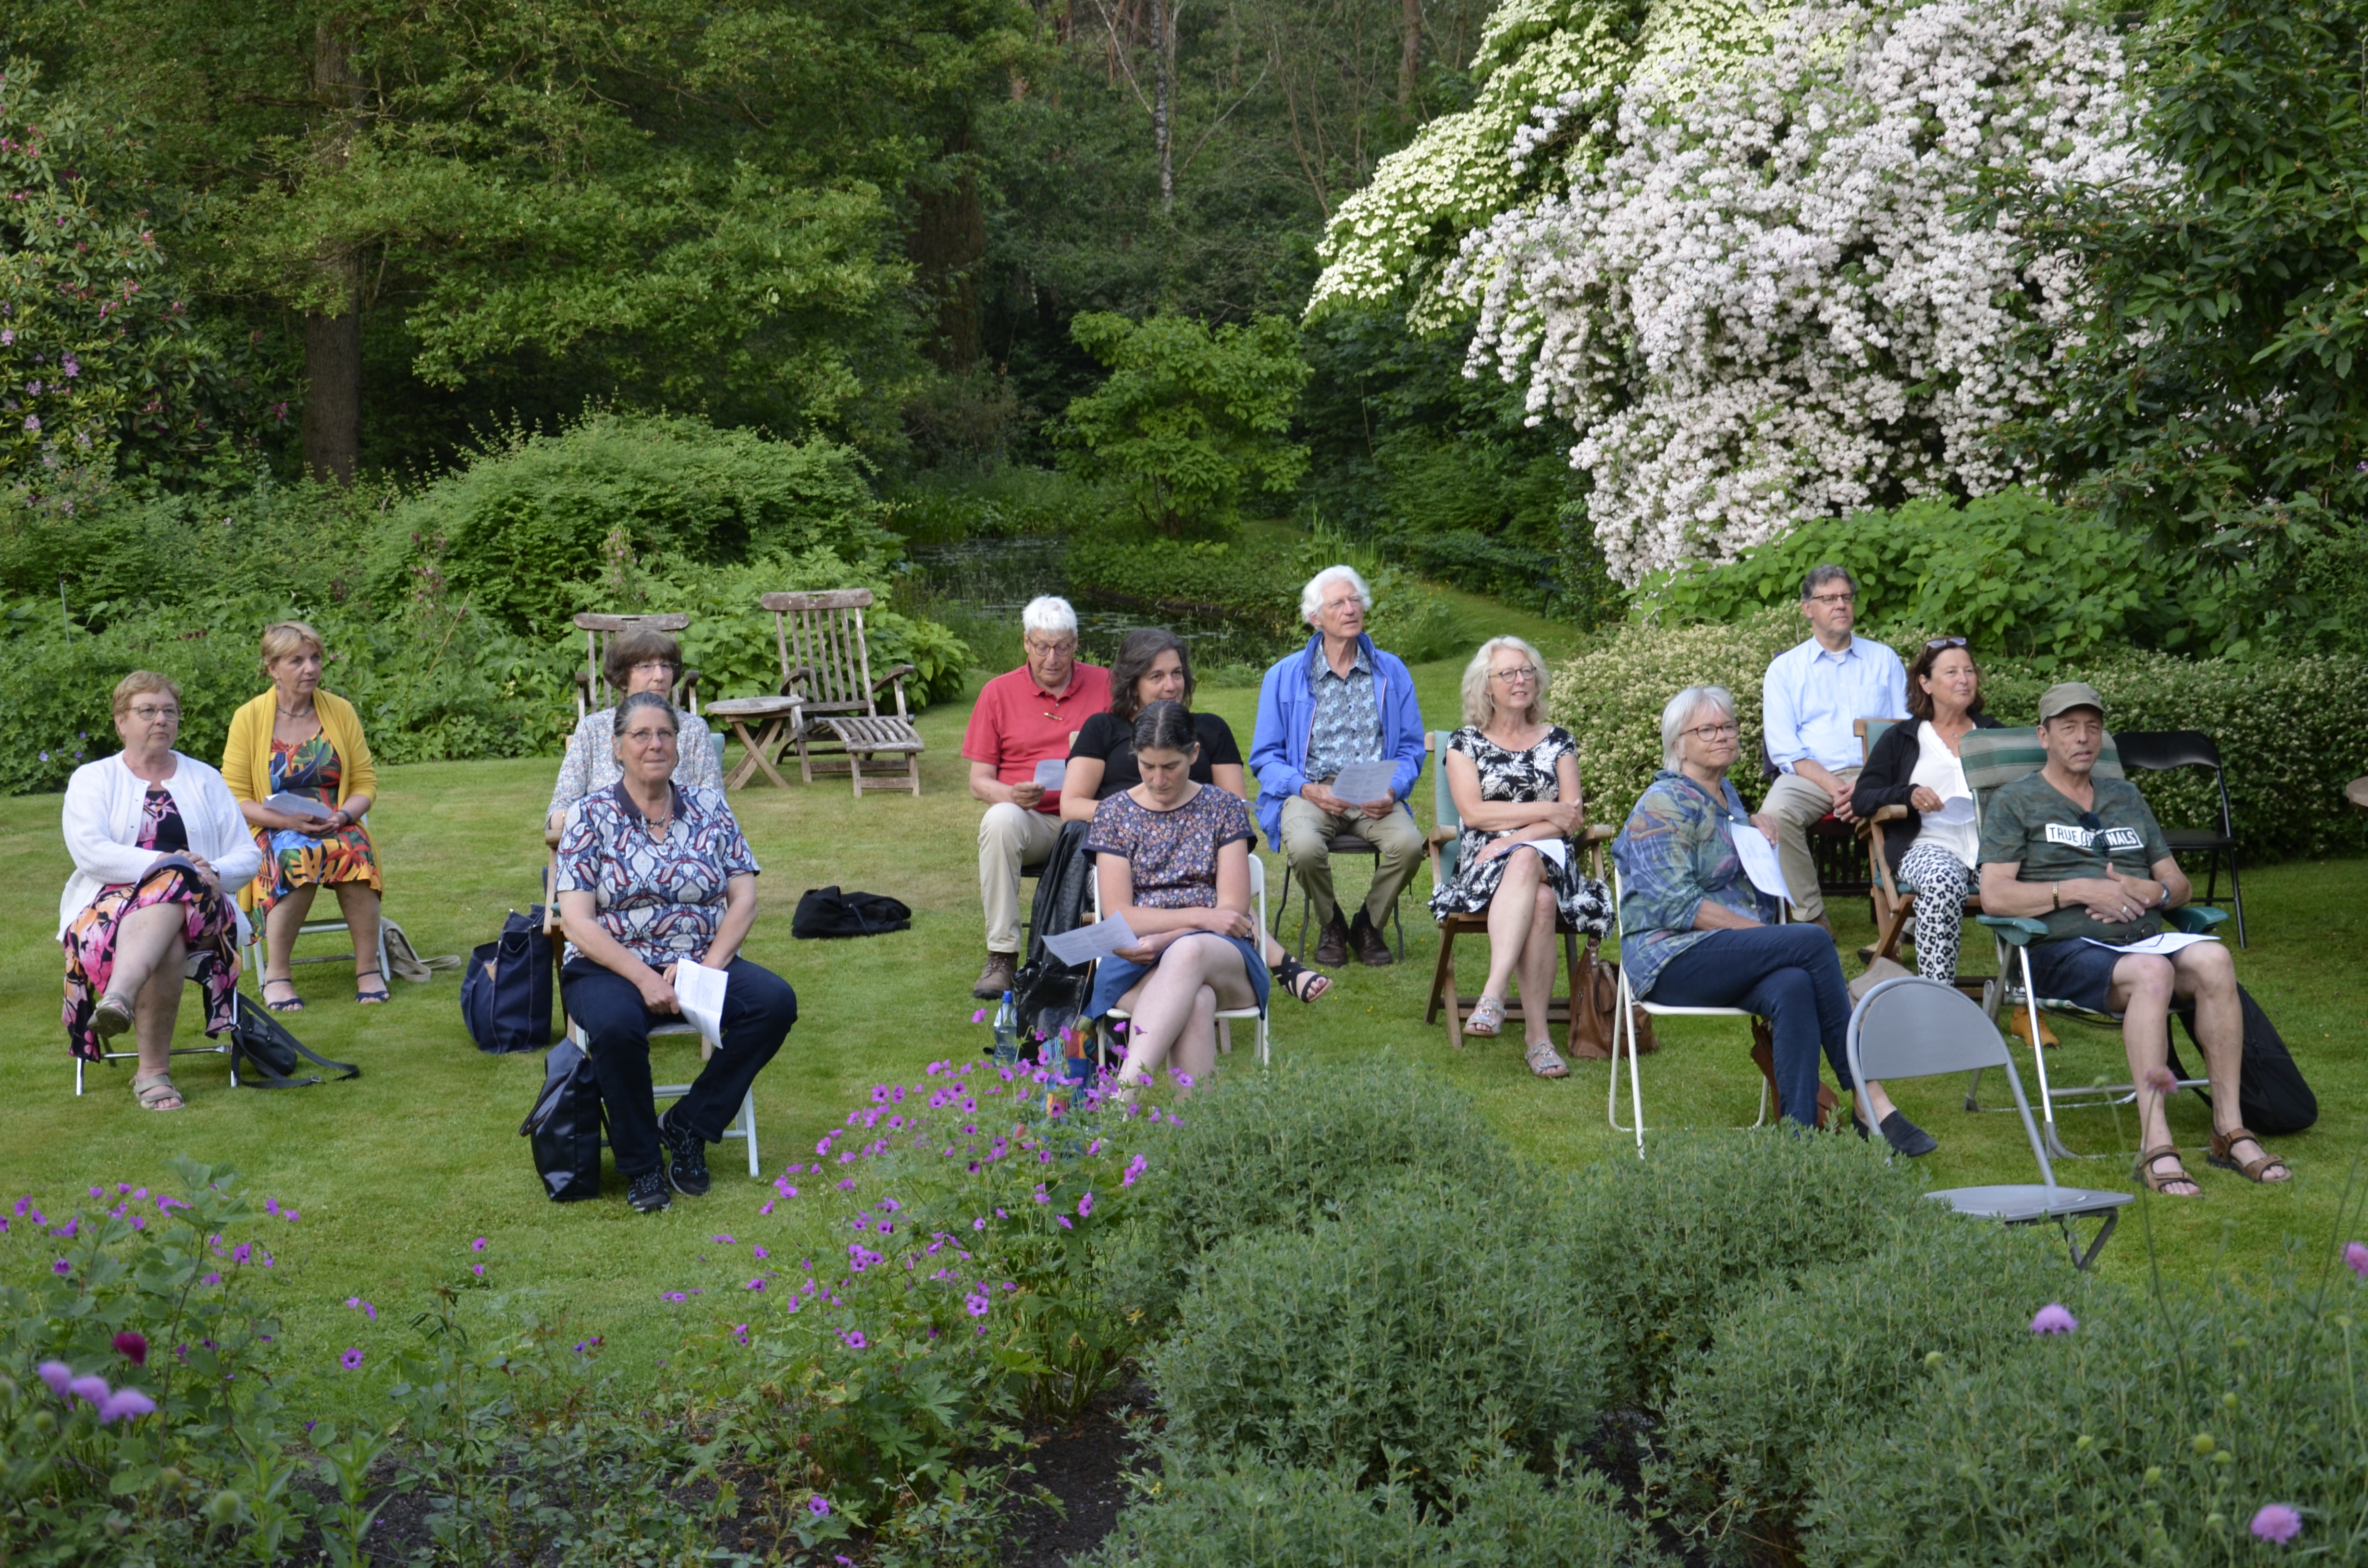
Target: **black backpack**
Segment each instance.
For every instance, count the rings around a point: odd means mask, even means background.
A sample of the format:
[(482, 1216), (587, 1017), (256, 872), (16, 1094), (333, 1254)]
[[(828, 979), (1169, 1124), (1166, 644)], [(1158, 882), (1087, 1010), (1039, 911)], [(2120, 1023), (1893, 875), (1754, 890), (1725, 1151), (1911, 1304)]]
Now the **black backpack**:
[(836, 885), (803, 892), (791, 922), (793, 938), (825, 939), (879, 935), (909, 929), (912, 912), (907, 905), (894, 897), (860, 892), (844, 892)]
[(597, 1077), (587, 1057), (572, 1040), (564, 1040), (547, 1054), (545, 1084), (518, 1133), (530, 1139), (535, 1165), (552, 1201), (571, 1201), (597, 1198), (600, 1191), (604, 1111)]
[[(2239, 1085), (2239, 1112), (2244, 1127), (2263, 1136), (2278, 1136), (2299, 1132), (2316, 1123), (2318, 1104), (2277, 1030), (2256, 999), (2240, 986), (2243, 1028)], [(2169, 1052), (2168, 1065), (2181, 1080), (2190, 1077), (2173, 1047)], [(2179, 1014), (2192, 1040), (2194, 1037), (2194, 1019), (2192, 1006)], [(2211, 1103), (2208, 1091), (2198, 1089), (2196, 1095), (2207, 1107)]]
[(497, 940), (473, 949), (461, 987), (460, 1005), (467, 1029), (480, 1050), (492, 1054), (540, 1050), (552, 1042), (552, 944), (543, 931), (545, 910), (538, 903), (524, 916), (512, 910)]

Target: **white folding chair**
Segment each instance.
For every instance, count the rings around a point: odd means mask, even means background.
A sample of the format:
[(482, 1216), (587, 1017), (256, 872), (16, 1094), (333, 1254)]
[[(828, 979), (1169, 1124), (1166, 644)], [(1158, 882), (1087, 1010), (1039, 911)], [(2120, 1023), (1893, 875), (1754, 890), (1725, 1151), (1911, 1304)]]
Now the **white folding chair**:
[[(230, 1081), (233, 1087), (239, 1086), (235, 1055), (233, 1051), (230, 1037), (227, 1032), (215, 1042), (200, 1046), (168, 1047), (168, 1057), (191, 1054), (222, 1054), (230, 1059)], [(76, 1055), (74, 1059), (75, 1078), (74, 1093), (79, 1097), (85, 1093), (85, 1069), (87, 1060)], [(136, 1048), (129, 1051), (108, 1051), (102, 1048), (101, 1061), (137, 1060), (139, 1053)], [(193, 954), (186, 961), (184, 969), (185, 982), (197, 979), (197, 967), (202, 955)]]
[[(739, 1112), (722, 1135), (723, 1140), (742, 1139), (746, 1142), (748, 1175), (754, 1179), (761, 1174), (752, 1087), (745, 1096)], [(648, 1032), (653, 1040), (660, 1037), (686, 1035), (700, 1036), (696, 1026), (687, 1021), (653, 1024)], [(676, 1100), (689, 1093), (693, 1084), (688, 1082), (677, 1084), (653, 1084), (653, 1100)], [(588, 1040), (581, 1028), (570, 1017), (565, 1024), (565, 1036), (589, 1056)], [(700, 1059), (702, 1062), (713, 1055), (714, 1047), (700, 1036)]]
[[(1902, 976), (1873, 986), (1853, 1010), (1847, 1037), (1848, 1058), (1855, 1081), (1895, 1081), (2002, 1067), (2043, 1183), (1975, 1187), (1928, 1192), (1926, 1198), (1949, 1203), (1958, 1213), (1998, 1220), (2010, 1225), (2053, 1221), (2062, 1229), (2076, 1268), (2087, 1269), (2117, 1225), (2120, 1209), (2135, 1200), (2130, 1193), (2059, 1187), (2004, 1039), (1979, 1005), (1952, 987), (1916, 976)], [(2073, 1219), (2101, 1216), (2103, 1226), (2084, 1254), (2070, 1227)]]
[[(1216, 1014), (1219, 1050), (1227, 1054), (1232, 1051), (1231, 1022), (1255, 1019), (1258, 1062), (1262, 1068), (1269, 1063), (1269, 1016), (1272, 993), (1269, 988), (1268, 1007), (1220, 1008)], [(1259, 857), (1253, 849), (1247, 856), (1251, 889), (1258, 928), (1262, 934), (1267, 927), (1265, 869)], [(1122, 1008), (1112, 1007), (1097, 1025), (1101, 1049), (1110, 1051), (1108, 1021), (1127, 1019), (1132, 1016)], [(1093, 918), (1098, 923), (1102, 917), (1098, 875), (1091, 881)], [(1087, 982), (1089, 994), (1092, 982)]]
[[(1645, 1132), (1634, 1018), (1636, 1008), (1652, 1017), (1730, 1017), (1749, 1019), (1755, 1016), (1747, 1009), (1725, 1006), (1691, 1006), (1658, 1004), (1635, 998), (1631, 989), (1628, 966), (1623, 962), (1620, 967), (1618, 1006), (1607, 1104), (1607, 1116), (1614, 1131), (1634, 1131), (1639, 1159), (1644, 1158)], [(1617, 1095), (1622, 1042), (1626, 1046), (1634, 1128), (1617, 1121)], [(1760, 1083), (1759, 1110), (1751, 1129), (1767, 1124), (1770, 1107), (1767, 1083), (1764, 1075)], [(1624, 887), (1615, 853), (1612, 858), (1616, 913), (1624, 902)]]

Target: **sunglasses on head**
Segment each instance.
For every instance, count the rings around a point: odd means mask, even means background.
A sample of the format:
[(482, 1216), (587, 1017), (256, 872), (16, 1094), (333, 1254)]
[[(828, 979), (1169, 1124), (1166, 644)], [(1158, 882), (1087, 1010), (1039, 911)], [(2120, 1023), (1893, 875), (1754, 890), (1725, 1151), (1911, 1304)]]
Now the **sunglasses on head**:
[(1968, 640), (1963, 636), (1929, 639), (1925, 646), (1928, 651), (1954, 647), (1964, 648), (1968, 646)]

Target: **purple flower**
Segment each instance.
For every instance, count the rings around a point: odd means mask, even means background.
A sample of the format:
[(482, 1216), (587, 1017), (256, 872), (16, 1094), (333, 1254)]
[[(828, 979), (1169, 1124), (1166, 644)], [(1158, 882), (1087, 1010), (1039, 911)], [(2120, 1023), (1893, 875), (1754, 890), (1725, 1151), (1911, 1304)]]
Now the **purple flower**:
[(1089, 1191), (1081, 1197), (1076, 1207), (1076, 1212), (1079, 1217), (1087, 1217), (1091, 1214), (1093, 1207), (1093, 1195)]
[(297, 1222), (300, 1218), (299, 1211), (291, 1208), (282, 1211), (281, 1217), (289, 1222)]
[(712, 1238), (712, 1243), (720, 1244), (736, 1244), (734, 1237), (728, 1234), (718, 1234)]
[(2303, 1521), (2297, 1509), (2286, 1504), (2268, 1504), (2258, 1510), (2249, 1524), (2250, 1532), (2259, 1540), (2283, 1545), (2291, 1541), (2300, 1532)]
[(54, 1261), (51, 1267), (53, 1274), (63, 1277), (71, 1273), (72, 1267), (67, 1259), (61, 1257)]
[(340, 1355), (339, 1363), (343, 1369), (349, 1371), (358, 1370), (363, 1366), (364, 1353), (358, 1347), (349, 1347)]
[(817, 1518), (827, 1517), (831, 1512), (831, 1505), (824, 1495), (817, 1494), (810, 1498), (806, 1506), (809, 1511)]
[(671, 1302), (679, 1302), (687, 1301), (687, 1294), (679, 1290), (666, 1292), (662, 1299)]
[(98, 1419), (103, 1426), (122, 1418), (138, 1418), (154, 1413), (157, 1407), (151, 1398), (136, 1389), (125, 1388), (113, 1392), (98, 1406)]
[(478, 1278), (484, 1278), (485, 1271), (485, 1265), (479, 1263), (472, 1266), (472, 1274)]
[(1131, 1187), (1144, 1172), (1147, 1167), (1147, 1161), (1142, 1153), (1136, 1153), (1124, 1169), (1121, 1187)]
[(2049, 1303), (2038, 1311), (2029, 1325), (2032, 1333), (2039, 1335), (2058, 1335), (2070, 1333), (2078, 1327), (2078, 1322), (2067, 1309), (2057, 1303)]
[(134, 1330), (125, 1330), (114, 1335), (112, 1343), (115, 1349), (136, 1366), (143, 1366), (149, 1352), (149, 1344), (144, 1335)]
[[(265, 1213), (277, 1217), (280, 1211), (276, 1199), (266, 1198), (264, 1204)], [(95, 1197), (98, 1189), (93, 1189)]]
[(2355, 1241), (2347, 1244), (2343, 1251), (2343, 1260), (2356, 1276), (2363, 1279), (2368, 1279), (2368, 1246)]
[(2167, 1097), (2179, 1092), (2179, 1079), (2168, 1067), (2158, 1065), (2147, 1068), (2143, 1075), (2144, 1085), (2150, 1091)]
[(67, 1386), (69, 1392), (97, 1407), (102, 1404), (111, 1392), (105, 1380), (96, 1375), (85, 1375), (72, 1380)]
[(868, 1341), (860, 1330), (851, 1330), (844, 1333), (841, 1336), (846, 1345), (852, 1349), (861, 1350), (868, 1347)]
[(486, 1249), (489, 1244), (489, 1239), (484, 1236), (479, 1236), (472, 1241), (471, 1247), (472, 1252), (481, 1252)]
[(244, 1265), (248, 1261), (252, 1252), (252, 1244), (243, 1242), (234, 1245), (232, 1251), (232, 1261), (236, 1265)]
[(968, 1314), (975, 1318), (986, 1316), (991, 1305), (991, 1299), (983, 1291), (973, 1291), (964, 1297), (964, 1305)]
[(63, 1399), (68, 1397), (69, 1387), (74, 1378), (72, 1369), (65, 1363), (56, 1360), (47, 1360), (38, 1366), (37, 1372), (57, 1398)]
[(766, 1289), (766, 1281), (761, 1276), (751, 1279), (744, 1286), (744, 1290), (760, 1292)]

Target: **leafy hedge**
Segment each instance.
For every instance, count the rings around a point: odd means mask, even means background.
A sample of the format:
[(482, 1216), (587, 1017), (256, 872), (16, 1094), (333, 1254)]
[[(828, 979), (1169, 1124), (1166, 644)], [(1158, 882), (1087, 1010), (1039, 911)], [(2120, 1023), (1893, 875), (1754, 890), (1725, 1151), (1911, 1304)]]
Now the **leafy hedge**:
[[(2368, 846), (2368, 821), (2343, 799), (2344, 785), (2368, 771), (2368, 739), (2353, 721), (2368, 708), (2368, 658), (2310, 654), (2273, 660), (2186, 659), (2157, 652), (2120, 650), (2042, 669), (2031, 662), (1984, 657), (1986, 707), (2007, 723), (2032, 723), (2039, 694), (2056, 680), (2086, 679), (2104, 696), (2114, 730), (2198, 730), (2216, 739), (2226, 762), (2237, 831), (2250, 858), (2357, 852)], [(1736, 697), (1744, 750), (1729, 777), (1748, 801), (1763, 795), (1761, 681), (1770, 660), (1807, 635), (1795, 607), (1759, 610), (1732, 624), (1631, 625), (1558, 668), (1549, 706), (1579, 743), (1583, 776), (1595, 821), (1620, 823), (1660, 764), (1659, 713), (1668, 698), (1690, 684), (1724, 684)], [(2141, 775), (2139, 782), (2166, 826), (2217, 824), (2217, 801), (2206, 774), (2187, 770), (2170, 775)], [(1905, 659), (1920, 650), (1925, 632), (1886, 633)]]

